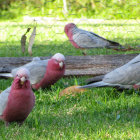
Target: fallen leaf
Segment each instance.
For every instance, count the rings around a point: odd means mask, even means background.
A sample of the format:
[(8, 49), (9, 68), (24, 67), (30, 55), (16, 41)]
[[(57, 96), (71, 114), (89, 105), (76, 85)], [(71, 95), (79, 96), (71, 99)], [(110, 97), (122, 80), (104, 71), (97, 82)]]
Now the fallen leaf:
[(59, 95), (59, 96), (63, 96), (72, 94), (72, 96), (75, 96), (77, 92), (78, 93), (82, 93), (88, 90), (84, 89), (76, 88), (79, 86), (76, 85), (74, 86), (72, 86), (68, 87), (60, 92)]
[(32, 54), (32, 47), (35, 39), (36, 33), (36, 28), (35, 26), (29, 40), (28, 52), (31, 56)]
[(32, 28), (27, 28), (26, 32), (24, 32), (26, 33), (22, 35), (21, 40), (21, 49), (23, 53), (25, 52), (26, 44), (26, 37), (27, 39), (26, 35), (30, 30)]
[(26, 42), (26, 35), (24, 35), (26, 34), (22, 35), (21, 40), (21, 47), (23, 54), (25, 52)]

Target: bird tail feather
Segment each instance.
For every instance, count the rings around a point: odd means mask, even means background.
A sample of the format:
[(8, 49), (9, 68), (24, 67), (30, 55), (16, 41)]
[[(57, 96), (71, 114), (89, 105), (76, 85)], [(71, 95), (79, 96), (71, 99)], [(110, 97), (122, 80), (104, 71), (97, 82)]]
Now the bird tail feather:
[(120, 49), (124, 49), (126, 48), (117, 42), (109, 40), (107, 40), (110, 44), (110, 45), (106, 47), (108, 48), (115, 48), (115, 46), (117, 50), (119, 46)]
[(111, 84), (103, 82), (104, 81), (99, 81), (101, 82), (98, 82), (86, 85), (78, 87), (79, 88), (87, 88), (100, 87), (113, 86)]
[(13, 78), (13, 75), (10, 73), (0, 73), (0, 78)]
[(100, 75), (98, 76), (97, 76), (90, 78), (85, 81), (87, 85), (88, 84), (89, 84), (97, 82), (102, 81), (104, 77), (104, 75)]

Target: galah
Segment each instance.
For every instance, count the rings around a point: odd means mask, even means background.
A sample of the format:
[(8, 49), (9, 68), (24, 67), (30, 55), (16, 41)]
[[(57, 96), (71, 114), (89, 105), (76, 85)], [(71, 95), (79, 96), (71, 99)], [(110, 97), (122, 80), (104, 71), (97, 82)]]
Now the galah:
[(12, 122), (17, 122), (21, 124), (22, 124), (32, 110), (34, 106), (35, 102), (35, 97), (31, 87), (29, 79), (30, 75), (30, 73), (27, 69), (23, 68), (22, 68), (17, 71), (17, 72), (13, 82), (11, 86), (5, 90), (0, 94), (0, 119), (6, 122), (4, 123), (7, 125)]
[[(137, 56), (130, 61), (124, 65), (112, 71), (105, 75), (98, 78), (97, 76), (98, 82), (93, 83), (86, 85), (78, 87), (80, 88), (84, 88), (101, 87), (117, 87), (123, 89), (133, 89), (131, 88), (138, 89), (140, 86), (140, 55)], [(96, 79), (92, 79), (95, 81), (96, 81)], [(98, 80), (101, 78), (101, 81)]]
[(83, 49), (100, 48), (112, 48), (116, 49), (121, 48), (125, 48), (118, 43), (113, 41), (111, 41), (106, 39), (92, 32), (91, 32), (84, 30), (83, 30), (79, 28), (73, 23), (68, 23), (70, 24), (65, 25), (64, 31), (69, 39), (69, 40), (74, 47), (77, 48)]
[(30, 81), (33, 89), (45, 88), (49, 86), (54, 84), (55, 83), (61, 78), (62, 78), (65, 72), (65, 59), (64, 55), (60, 53), (57, 53), (49, 59), (45, 60), (40, 60), (40, 58), (38, 57), (33, 58), (33, 60), (31, 62), (24, 65), (18, 68), (13, 69), (11, 73), (9, 74), (0, 74), (1, 76), (6, 77), (15, 77), (17, 70), (21, 68), (27, 68), (30, 72)]

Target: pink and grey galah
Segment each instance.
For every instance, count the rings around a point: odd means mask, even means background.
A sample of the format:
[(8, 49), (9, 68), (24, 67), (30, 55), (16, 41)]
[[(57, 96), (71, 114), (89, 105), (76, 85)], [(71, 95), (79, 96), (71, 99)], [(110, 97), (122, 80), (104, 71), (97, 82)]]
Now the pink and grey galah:
[(31, 87), (29, 79), (30, 75), (30, 73), (27, 69), (23, 68), (22, 68), (17, 71), (17, 72), (13, 82), (11, 86), (5, 90), (0, 94), (0, 119), (4, 121), (5, 121), (6, 127), (9, 123), (13, 122), (17, 122), (21, 125), (28, 116), (32, 110), (35, 104), (35, 97)]
[(38, 57), (33, 58), (33, 60), (31, 62), (24, 65), (18, 68), (13, 69), (11, 73), (9, 74), (0, 74), (1, 76), (6, 77), (15, 77), (18, 70), (18, 69), (23, 68), (27, 68), (29, 71), (31, 76), (30, 77), (30, 81), (33, 89), (39, 90), (37, 89), (41, 88), (45, 88), (50, 86), (57, 82), (58, 80), (64, 76), (65, 70), (65, 59), (64, 55), (60, 53), (57, 53), (49, 59), (45, 60), (42, 60)]
[(108, 40), (106, 39), (92, 32), (91, 32), (84, 30), (83, 30), (79, 28), (73, 23), (68, 23), (70, 24), (65, 25), (64, 31), (69, 39), (69, 40), (74, 47), (77, 48), (84, 49), (101, 48), (106, 48), (110, 49), (111, 47), (112, 49), (125, 48), (118, 43), (110, 40)]
[[(122, 89), (130, 89), (134, 88), (135, 89), (139, 89), (140, 87), (140, 55), (137, 56), (130, 61), (124, 65), (110, 72), (103, 76), (102, 74), (102, 76), (98, 76), (90, 80), (89, 79), (90, 84), (78, 87), (79, 88), (84, 88), (107, 87), (114, 87)], [(93, 84), (92, 82), (93, 80)]]

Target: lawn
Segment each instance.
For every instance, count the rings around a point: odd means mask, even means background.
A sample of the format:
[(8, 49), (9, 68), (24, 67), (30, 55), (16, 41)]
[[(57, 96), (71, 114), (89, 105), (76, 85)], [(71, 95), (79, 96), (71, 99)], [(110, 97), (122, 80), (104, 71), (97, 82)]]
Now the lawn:
[[(140, 31), (140, 20), (96, 20), (78, 19), (67, 21), (62, 21), (58, 19), (44, 20), (37, 20), (38, 22), (37, 23), (29, 20), (25, 19), (25, 21), (21, 23), (19, 22), (1, 22), (0, 25), (0, 56), (18, 57), (21, 56), (29, 56), (27, 52), (24, 54), (22, 54), (20, 45), (20, 41), (21, 37), (26, 31), (28, 27), (29, 27), (33, 28), (36, 24), (37, 28), (37, 31), (35, 41), (33, 48), (33, 56), (45, 56), (52, 55), (55, 53), (60, 52), (64, 54), (65, 55), (81, 55), (82, 51), (74, 48), (69, 42), (64, 32), (64, 26), (66, 23), (73, 22), (77, 24), (79, 28), (81, 28), (94, 32), (99, 35), (111, 40), (116, 41), (125, 46), (131, 46), (136, 47), (134, 46), (140, 45), (140, 41), (139, 37)], [(133, 52), (118, 52), (110, 50), (102, 49), (92, 49), (94, 50), (89, 50), (87, 51), (88, 55), (110, 54), (125, 53), (135, 53)], [(32, 29), (27, 35), (27, 42), (28, 44), (30, 34), (31, 34)]]
[[(133, 91), (118, 91), (112, 88), (101, 88), (91, 89), (81, 94), (75, 96), (63, 97), (58, 96), (60, 91), (65, 88), (72, 85), (77, 84), (83, 85), (85, 80), (88, 77), (71, 77), (69, 78), (63, 78), (49, 89), (35, 91), (36, 99), (36, 103), (35, 107), (23, 125), (20, 128), (15, 122), (6, 128), (3, 122), (0, 122), (0, 140), (9, 139), (25, 140), (32, 139), (48, 139), (52, 140), (59, 139), (88, 139), (121, 139), (131, 139), (140, 140), (140, 96), (139, 92)], [(72, 21), (60, 21), (55, 19), (48, 21), (41, 21), (37, 23), (37, 33), (34, 46), (33, 47), (33, 56), (50, 56), (57, 52), (63, 53), (65, 55), (82, 55), (81, 50), (75, 49), (68, 41), (66, 36), (63, 31), (65, 24)], [(134, 47), (140, 45), (140, 41), (139, 37), (140, 31), (140, 22), (136, 20), (97, 20), (90, 20), (80, 19), (74, 21), (81, 28), (92, 31), (108, 39), (116, 41), (125, 46), (132, 46)], [(28, 27), (34, 27), (35, 23), (28, 21), (22, 23), (16, 22), (0, 22), (0, 57), (12, 57), (29, 56), (27, 52), (24, 54), (21, 53), (20, 40), (21, 36), (25, 33)], [(104, 54), (108, 55), (112, 54), (133, 53), (139, 53), (138, 51), (134, 52), (133, 51), (127, 52), (117, 52), (112, 50), (100, 49), (86, 51), (90, 55), (97, 55)], [(12, 80), (4, 80), (0, 79), (0, 90), (2, 91), (10, 85)], [(27, 36), (29, 39), (30, 32)]]

